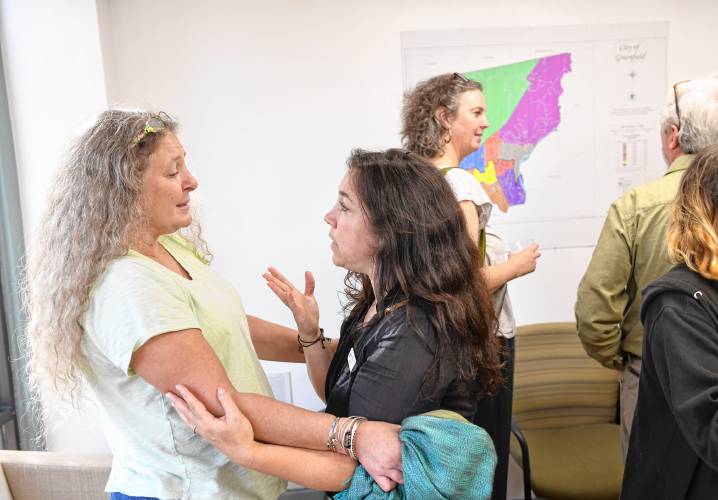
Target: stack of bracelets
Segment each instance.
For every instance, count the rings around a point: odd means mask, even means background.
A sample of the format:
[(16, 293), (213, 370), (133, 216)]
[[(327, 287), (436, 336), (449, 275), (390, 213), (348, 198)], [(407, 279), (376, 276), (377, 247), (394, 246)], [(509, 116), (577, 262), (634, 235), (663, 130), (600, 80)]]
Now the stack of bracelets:
[(327, 447), (330, 451), (344, 454), (350, 456), (353, 460), (358, 460), (355, 451), (355, 438), (357, 430), (360, 424), (368, 419), (364, 417), (355, 416), (351, 416), (344, 419), (337, 417), (333, 421), (328, 436), (327, 443)]

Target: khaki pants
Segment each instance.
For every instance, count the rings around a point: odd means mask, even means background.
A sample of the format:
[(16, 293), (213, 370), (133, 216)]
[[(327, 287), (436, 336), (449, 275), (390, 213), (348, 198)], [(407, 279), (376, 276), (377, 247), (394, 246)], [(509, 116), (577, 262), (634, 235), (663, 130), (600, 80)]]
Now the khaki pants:
[(641, 358), (630, 355), (621, 372), (620, 380), (621, 434), (621, 445), (623, 462), (625, 463), (629, 442), (631, 428), (636, 407), (639, 385), (639, 380), (642, 362)]

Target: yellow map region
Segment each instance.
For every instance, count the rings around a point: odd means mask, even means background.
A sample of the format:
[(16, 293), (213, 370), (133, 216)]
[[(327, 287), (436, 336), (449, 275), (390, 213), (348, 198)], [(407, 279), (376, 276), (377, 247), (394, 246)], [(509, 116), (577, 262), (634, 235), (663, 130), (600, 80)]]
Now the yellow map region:
[(498, 182), (495, 169), (493, 160), (489, 160), (485, 166), (485, 172), (481, 172), (477, 169), (473, 169), (473, 174), (476, 179), (480, 182), (484, 184), (494, 184)]

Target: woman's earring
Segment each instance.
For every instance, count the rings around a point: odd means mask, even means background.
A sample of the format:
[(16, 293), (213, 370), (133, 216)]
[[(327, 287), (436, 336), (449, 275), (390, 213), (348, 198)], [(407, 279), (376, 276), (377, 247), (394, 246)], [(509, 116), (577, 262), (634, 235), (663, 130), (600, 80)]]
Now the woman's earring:
[(451, 142), (452, 138), (452, 131), (450, 127), (448, 130), (448, 137), (445, 137), (444, 139), (447, 144)]

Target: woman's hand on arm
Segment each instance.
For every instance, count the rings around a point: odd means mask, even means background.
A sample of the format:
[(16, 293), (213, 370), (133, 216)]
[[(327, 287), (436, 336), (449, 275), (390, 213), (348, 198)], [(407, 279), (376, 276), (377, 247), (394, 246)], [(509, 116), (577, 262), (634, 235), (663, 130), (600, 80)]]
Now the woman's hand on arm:
[(248, 466), (257, 443), (254, 439), (254, 432), (250, 422), (241, 412), (227, 391), (221, 388), (217, 389), (217, 398), (225, 415), (218, 418), (208, 412), (206, 408), (185, 386), (178, 384), (175, 389), (179, 396), (172, 392), (167, 392), (166, 395), (181, 418), (196, 433), (203, 437), (235, 462), (241, 465)]
[(216, 397), (217, 388), (224, 389), (233, 397), (238, 406), (251, 422), (257, 439), (270, 442), (279, 439), (279, 443), (313, 449), (324, 449), (332, 417), (301, 409), (266, 396), (252, 393), (238, 393), (232, 385), (221, 363), (199, 329), (190, 329), (156, 335), (143, 344), (132, 356), (130, 365), (137, 374), (163, 393), (173, 392), (178, 384), (185, 385), (214, 416), (223, 416), (224, 412)]
[[(292, 312), (297, 326), (300, 338), (304, 341), (314, 341), (321, 335), (319, 327), (319, 312), (318, 305), (314, 296), (315, 281), (311, 272), (305, 272), (305, 290), (303, 294), (284, 276), (272, 266), (264, 276), (269, 287)], [(338, 341), (319, 342), (304, 348), (304, 357), (310, 379), (317, 395), (326, 403), (325, 388), (326, 376), (331, 362), (336, 352)]]
[(166, 394), (184, 422), (234, 462), (245, 467), (295, 482), (309, 488), (328, 491), (338, 491), (345, 488), (354, 471), (356, 463), (348, 457), (327, 451), (317, 451), (260, 443), (256, 442), (250, 422), (242, 413), (228, 393), (222, 389), (217, 390), (217, 397), (224, 411), (224, 417), (216, 418), (183, 385), (178, 385), (176, 389), (181, 398), (172, 393)]
[[(175, 390), (181, 397), (171, 393), (167, 395), (183, 421), (235, 462), (246, 467), (296, 482), (310, 488), (331, 491), (338, 491), (346, 487), (345, 481), (353, 474), (356, 463), (347, 456), (326, 451), (308, 450), (284, 446), (269, 445), (255, 441), (249, 420), (245, 417), (229, 394), (219, 389), (216, 394), (226, 416), (216, 419), (186, 387), (178, 385)], [(384, 491), (391, 491), (398, 482), (403, 482), (401, 467), (401, 445), (398, 435), (399, 426), (380, 422), (369, 421), (360, 425), (357, 431), (357, 456), (367, 471)]]
[[(224, 417), (224, 410), (217, 397), (216, 391), (220, 388), (225, 390), (252, 425), (255, 439), (263, 442), (322, 451), (326, 450), (326, 443), (333, 416), (306, 410), (258, 394), (237, 392), (229, 380), (221, 363), (199, 329), (188, 329), (155, 336), (143, 344), (132, 356), (130, 365), (137, 374), (164, 394), (175, 391), (178, 384), (186, 386), (211, 414), (217, 417)], [(360, 460), (370, 473), (381, 469), (384, 464), (391, 462), (390, 469), (384, 473), (391, 477), (396, 469), (401, 469), (401, 453), (388, 460), (377, 460), (372, 457), (363, 458), (359, 455)], [(377, 423), (359, 435), (365, 436), (369, 443), (383, 432), (382, 426), (396, 427), (389, 424)], [(377, 482), (381, 485), (381, 476)]]

